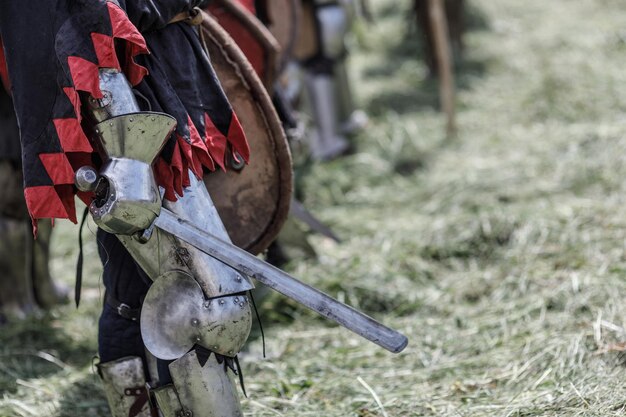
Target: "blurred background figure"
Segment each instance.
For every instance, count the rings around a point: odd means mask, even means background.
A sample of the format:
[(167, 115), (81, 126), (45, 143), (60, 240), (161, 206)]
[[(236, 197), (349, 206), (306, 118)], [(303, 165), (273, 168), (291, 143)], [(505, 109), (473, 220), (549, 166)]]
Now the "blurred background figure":
[(363, 129), (367, 122), (367, 117), (364, 112), (355, 109), (347, 68), (348, 50), (346, 44), (346, 38), (357, 14), (362, 8), (358, 7), (355, 1), (319, 0), (302, 0), (302, 15), (299, 27), (298, 41), (294, 50), (294, 57), (303, 69), (306, 101), (310, 108), (314, 126), (313, 131), (307, 135), (311, 156), (316, 160), (324, 161), (333, 159), (348, 152), (351, 147), (348, 137)]
[(33, 239), (33, 232), (24, 197), (19, 132), (11, 98), (4, 88), (0, 88), (0, 189), (2, 193), (0, 201), (0, 271), (0, 323), (10, 319), (22, 319), (42, 309), (46, 310), (68, 300), (68, 289), (52, 280), (48, 266), (49, 258), (49, 244), (53, 225), (48, 221), (39, 221), (37, 239)]

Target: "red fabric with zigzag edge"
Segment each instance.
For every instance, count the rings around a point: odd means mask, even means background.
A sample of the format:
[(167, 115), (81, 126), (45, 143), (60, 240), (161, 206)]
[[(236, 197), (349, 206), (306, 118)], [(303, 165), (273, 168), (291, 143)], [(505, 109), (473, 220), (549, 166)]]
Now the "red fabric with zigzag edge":
[[(144, 39), (117, 4), (109, 2), (107, 8), (112, 29), (112, 36), (100, 33), (91, 33), (91, 38), (98, 62), (91, 62), (84, 58), (76, 56), (67, 56), (67, 63), (73, 85), (61, 88), (74, 108), (74, 117), (57, 118), (52, 121), (61, 145), (62, 153), (39, 154), (39, 158), (54, 185), (30, 187), (25, 188), (25, 196), (31, 217), (35, 220), (39, 218), (67, 218), (74, 222), (77, 222), (74, 200), (74, 171), (84, 165), (91, 165), (93, 149), (81, 126), (81, 102), (77, 91), (86, 92), (97, 98), (102, 98), (102, 93), (99, 86), (99, 68), (112, 68), (124, 71), (132, 85), (137, 85), (148, 72), (145, 68), (135, 63), (133, 58), (139, 54), (147, 54), (148, 50)], [(130, 59), (125, 59), (126, 67), (122, 69), (116, 54), (115, 39), (125, 40), (125, 47)], [(90, 198), (82, 192), (80, 196), (84, 201)]]

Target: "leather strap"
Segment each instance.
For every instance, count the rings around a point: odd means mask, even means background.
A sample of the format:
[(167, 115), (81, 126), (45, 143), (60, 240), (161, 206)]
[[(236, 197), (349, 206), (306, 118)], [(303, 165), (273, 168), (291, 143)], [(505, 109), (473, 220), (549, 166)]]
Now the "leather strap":
[(194, 26), (199, 26), (202, 22), (202, 18), (201, 9), (195, 6), (192, 10), (188, 11), (182, 12), (174, 16), (167, 24), (171, 24), (180, 22), (184, 22), (188, 24)]
[(133, 309), (128, 305), (119, 301), (113, 295), (112, 296), (108, 290), (105, 297), (106, 299), (106, 303), (111, 307), (116, 310), (117, 314), (126, 319), (133, 321), (139, 321), (140, 316), (141, 312), (141, 308), (137, 308)]

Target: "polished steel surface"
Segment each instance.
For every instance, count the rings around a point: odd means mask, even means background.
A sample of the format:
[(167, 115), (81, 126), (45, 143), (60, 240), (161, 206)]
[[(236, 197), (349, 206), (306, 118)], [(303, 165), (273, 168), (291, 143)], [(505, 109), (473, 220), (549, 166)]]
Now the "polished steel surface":
[(91, 117), (98, 123), (93, 127), (94, 141), (103, 161), (98, 180), (95, 185), (89, 171), (78, 172), (75, 181), (79, 189), (96, 189), (96, 199), (90, 206), (90, 211), (97, 225), (108, 232), (118, 234), (133, 234), (148, 227), (159, 212), (161, 204), (160, 196), (154, 177), (152, 165), (158, 154), (176, 127), (176, 119), (163, 113), (141, 112), (135, 99), (133, 91), (124, 74), (114, 69), (99, 69), (99, 75), (102, 98), (89, 97), (87, 102)]
[(180, 218), (167, 209), (163, 209), (155, 222), (156, 227), (178, 236), (213, 257), (236, 269), (242, 273), (261, 282), (284, 295), (300, 303), (321, 315), (333, 321), (388, 350), (394, 353), (402, 351), (408, 343), (406, 336), (378, 322), (361, 312), (336, 300), (328, 295), (300, 281), (283, 271), (268, 264), (262, 260), (231, 244), (195, 227), (192, 223)]
[(231, 357), (236, 355), (245, 343), (250, 331), (252, 317), (247, 295), (234, 295), (208, 300), (204, 298), (202, 290), (192, 276), (180, 271), (170, 271), (157, 279), (150, 288), (143, 303), (140, 322), (143, 341), (149, 351), (158, 358), (166, 360), (178, 359), (191, 349), (196, 344), (214, 352)]
[(217, 362), (215, 355), (211, 355), (205, 364), (201, 367), (196, 351), (192, 351), (168, 366), (173, 380), (173, 386), (167, 386), (155, 391), (155, 397), (164, 417), (243, 417), (236, 387), (232, 374), (226, 371), (224, 365)]
[(101, 122), (116, 116), (125, 114), (138, 112), (140, 110), (134, 95), (132, 88), (125, 75), (116, 69), (108, 68), (99, 69), (100, 87), (103, 97), (99, 99), (92, 97), (88, 98), (88, 106), (96, 122)]
[(86, 192), (90, 192), (95, 190), (97, 183), (98, 179), (98, 175), (97, 171), (93, 168), (89, 166), (83, 166), (78, 169), (75, 174), (75, 184), (77, 188), (81, 191)]
[(104, 165), (100, 172), (100, 181), (106, 181), (107, 190), (105, 195), (90, 204), (89, 210), (96, 224), (109, 233), (129, 235), (149, 227), (161, 209), (161, 201), (157, 186), (152, 173), (150, 165), (137, 160), (122, 158), (112, 158)]
[(176, 126), (176, 120), (171, 116), (162, 113), (146, 112), (130, 113), (116, 116), (99, 123), (95, 127), (95, 133), (101, 144), (106, 155), (106, 159), (111, 158), (124, 158), (138, 160), (150, 165), (154, 161)]
[[(194, 277), (204, 292), (205, 297), (210, 298), (219, 297), (244, 292), (255, 287), (248, 278), (186, 242), (169, 233), (156, 228), (147, 242), (142, 243), (133, 237), (118, 235), (120, 240), (150, 278), (155, 280), (164, 273), (173, 270), (183, 271)], [(190, 186), (184, 189), (184, 195), (175, 202), (164, 201), (164, 207), (173, 211), (180, 217), (190, 221), (199, 228), (228, 240), (228, 236), (212, 201), (203, 183), (197, 180), (190, 171)]]
[(155, 400), (162, 417), (193, 417), (193, 412), (190, 410), (185, 408), (180, 402), (176, 390), (172, 384), (170, 384), (155, 389), (151, 392)]
[(90, 211), (97, 225), (110, 233), (121, 234), (131, 234), (149, 227), (161, 208), (161, 199), (153, 174), (152, 164), (167, 139), (171, 134), (176, 125), (175, 120), (167, 115), (147, 113), (136, 113), (114, 117), (98, 124), (95, 129), (106, 161), (100, 171), (100, 181), (106, 180), (107, 194), (97, 198), (90, 206)]
[[(131, 407), (136, 403), (137, 397), (142, 394), (137, 390), (145, 389), (146, 381), (142, 361), (140, 357), (127, 357), (112, 362), (102, 363), (97, 366), (103, 383), (106, 396), (113, 417), (128, 417), (131, 411)], [(151, 417), (149, 405), (147, 402), (136, 416), (139, 417)]]

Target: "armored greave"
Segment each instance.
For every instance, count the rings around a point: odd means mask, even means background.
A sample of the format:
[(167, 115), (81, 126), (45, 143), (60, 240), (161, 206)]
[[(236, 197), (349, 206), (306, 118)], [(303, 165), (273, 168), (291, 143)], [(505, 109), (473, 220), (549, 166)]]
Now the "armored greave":
[(157, 417), (156, 412), (152, 413), (144, 370), (141, 358), (137, 357), (127, 357), (112, 362), (104, 363), (98, 365), (98, 372), (102, 380), (105, 392), (111, 411), (113, 417)]
[(154, 396), (163, 417), (243, 417), (234, 380), (232, 374), (228, 372), (224, 362), (220, 363), (215, 355), (211, 354), (203, 365), (195, 350), (171, 363), (169, 367), (173, 383), (158, 389), (154, 390)]
[(345, 137), (340, 133), (339, 116), (339, 110), (337, 98), (337, 84), (335, 79), (332, 75), (324, 74), (317, 74), (309, 72), (306, 76), (305, 80), (314, 118), (316, 128), (310, 138), (310, 147), (313, 158), (324, 161), (332, 159), (346, 152), (349, 148), (349, 143)]

